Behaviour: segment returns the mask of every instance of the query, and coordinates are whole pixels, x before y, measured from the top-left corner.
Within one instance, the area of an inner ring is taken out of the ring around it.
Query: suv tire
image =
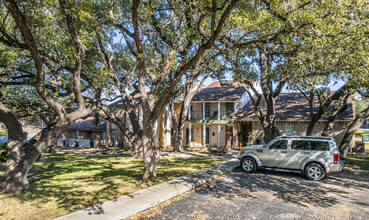
[[[319,164],[317,163],[311,163],[306,166],[305,171],[306,178],[310,180],[318,181],[324,178],[326,175],[325,169]]]
[[[254,159],[250,157],[246,157],[242,158],[242,159],[240,164],[243,171],[247,173],[254,173],[257,169],[257,165]]]

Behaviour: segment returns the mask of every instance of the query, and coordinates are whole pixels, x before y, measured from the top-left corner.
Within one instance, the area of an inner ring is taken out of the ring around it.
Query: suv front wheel
[[[253,159],[249,157],[244,157],[243,159],[242,157],[241,163],[241,167],[244,172],[248,173],[252,173],[256,171],[257,169],[257,165],[254,159]]]
[[[310,163],[305,169],[305,174],[307,179],[312,180],[318,181],[324,178],[326,175],[325,169],[319,164],[317,163]]]

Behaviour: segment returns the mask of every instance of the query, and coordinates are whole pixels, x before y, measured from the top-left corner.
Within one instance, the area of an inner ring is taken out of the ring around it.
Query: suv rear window
[[[325,141],[313,141],[295,140],[297,141],[292,141],[291,149],[298,150],[305,150],[322,151],[328,151],[330,150],[329,143]]]
[[[328,151],[330,150],[329,143],[324,141],[311,141],[311,150],[320,151]]]
[[[310,143],[309,143],[310,141],[299,140],[296,140],[292,141],[291,149],[298,150],[310,150],[309,147]]]

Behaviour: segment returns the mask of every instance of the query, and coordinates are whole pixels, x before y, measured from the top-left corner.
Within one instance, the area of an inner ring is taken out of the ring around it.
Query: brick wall
[[[286,123],[292,125],[293,127],[293,135],[306,135],[306,130],[308,126],[308,122],[277,122],[277,127],[281,130],[279,131],[284,132],[284,128]],[[334,138],[338,146],[344,136],[345,128],[346,130],[348,124],[347,123],[337,122],[334,126],[333,128],[330,136]],[[260,139],[261,143],[263,143],[263,130],[260,122],[252,122],[253,135],[253,140]],[[316,136],[320,135],[325,126],[325,122],[318,122],[314,128],[314,132],[311,135]]]

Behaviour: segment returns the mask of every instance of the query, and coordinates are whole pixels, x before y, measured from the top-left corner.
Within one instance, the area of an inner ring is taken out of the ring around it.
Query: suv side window
[[[271,149],[287,149],[288,143],[288,141],[286,140],[280,140],[275,142],[268,148]]]
[[[329,151],[330,149],[329,143],[325,141],[311,141],[311,150],[318,151]]]
[[[293,140],[292,142],[291,149],[296,150],[310,150],[310,144],[309,142],[311,141],[297,140]]]

